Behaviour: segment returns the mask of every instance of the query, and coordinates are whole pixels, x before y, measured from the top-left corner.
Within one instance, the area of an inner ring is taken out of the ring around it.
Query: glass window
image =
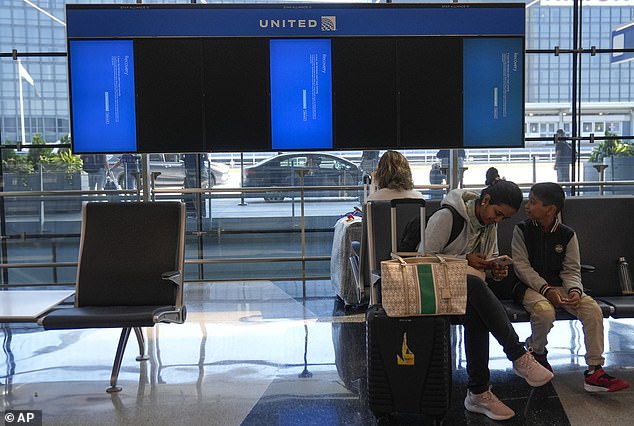
[[[11,133],[15,133],[17,129],[16,120],[9,117],[5,117],[3,122],[5,131]]]
[[[620,123],[618,122],[608,122],[606,123],[607,127],[607,131],[608,130],[611,132],[618,133],[616,134],[620,133]]]
[[[567,134],[571,134],[571,123],[566,122],[565,124],[564,122],[563,128],[566,133]]]
[[[538,134],[539,132],[539,124],[534,122],[533,122],[529,124],[530,128],[530,133],[534,134]]]
[[[595,122],[594,128],[594,132],[597,133],[603,133],[605,129],[604,124],[604,122]]]
[[[319,169],[326,169],[330,170],[337,169],[340,167],[337,167],[335,159],[330,157],[323,156],[319,156],[317,165]]]
[[[473,149],[465,161],[464,184],[482,185],[481,172],[489,164],[499,164],[501,175],[518,182],[531,182],[533,164],[528,164],[525,175],[519,172],[526,158],[536,158],[539,179],[557,180],[553,167],[553,134],[562,127],[568,136],[586,136],[593,132],[599,138],[607,131],[630,137],[634,131],[632,112],[634,105],[634,61],[613,63],[610,51],[591,56],[587,50],[592,46],[610,50],[612,30],[634,21],[634,3],[608,1],[602,6],[580,4],[581,28],[574,29],[572,0],[561,0],[562,6],[553,6],[556,2],[526,1],[526,44],[525,79],[525,116],[519,123],[525,122],[526,148],[517,150]],[[67,61],[65,57],[52,56],[22,57],[21,62],[34,80],[35,88],[19,78],[17,64],[9,55],[13,51],[35,53],[66,52],[65,28],[60,22],[39,12],[23,1],[6,1],[0,9],[0,51],[5,55],[0,58],[0,144],[21,142],[21,117],[25,122],[25,142],[30,142],[38,132],[50,143],[69,135]],[[231,236],[205,241],[206,255],[222,257],[225,252],[237,257],[241,253],[236,242],[230,250],[227,241],[251,242],[253,238],[258,240],[258,250],[295,256],[299,247],[297,233],[280,236],[264,225],[242,221],[238,224],[231,223]],[[213,168],[216,186],[225,185],[234,190],[227,199],[220,193],[207,194],[202,226],[221,223],[235,219],[222,216],[235,202],[243,174],[240,152],[210,154],[218,166]],[[319,158],[318,168],[328,174],[333,168],[351,174],[360,162],[361,151],[337,153],[353,164],[324,155],[299,153],[266,162],[272,173],[291,175],[290,168],[308,168],[310,158]],[[296,224],[298,194],[272,194],[253,196],[259,200],[240,206],[246,217],[264,217],[269,213],[286,219],[289,224]],[[404,152],[410,160],[416,185],[427,184],[432,163],[438,162],[435,150],[409,150]],[[5,205],[5,213],[9,215],[7,235],[17,235],[23,231],[11,227],[22,222],[16,212],[28,212],[33,216],[39,215],[40,197],[17,207],[13,204]],[[357,204],[356,194],[336,193],[336,197],[346,201],[345,206],[336,206],[337,213],[321,210],[317,228],[331,228],[322,225],[342,211],[349,211],[352,200]],[[63,20],[65,0],[36,2],[53,16]],[[257,152],[244,154],[245,167],[278,154]],[[77,214],[84,199],[78,196],[57,204]],[[151,154],[149,159],[174,163],[180,161],[180,154]],[[581,141],[581,162],[585,163],[595,145]],[[54,227],[62,208],[51,211],[45,210],[47,223]],[[578,43],[585,53],[565,52],[574,48],[573,33],[576,29],[582,38]],[[189,0],[143,0],[142,4],[187,3]],[[328,254],[329,245],[321,241],[311,254]],[[573,86],[572,66],[575,61],[580,64],[577,87]],[[285,243],[283,247],[271,248],[270,241],[277,238]],[[20,112],[20,86],[23,90],[24,118]],[[157,195],[180,200],[177,193]],[[80,0],[81,3],[94,4],[101,1]],[[562,50],[557,56],[552,53],[555,46]],[[325,240],[332,237],[331,230],[322,236]],[[572,105],[573,94],[577,95],[578,105]],[[260,227],[254,238],[251,227]],[[134,0],[115,2],[134,4]],[[259,210],[265,204],[267,214]],[[265,199],[277,204],[266,204]],[[512,161],[513,167],[504,167]]]

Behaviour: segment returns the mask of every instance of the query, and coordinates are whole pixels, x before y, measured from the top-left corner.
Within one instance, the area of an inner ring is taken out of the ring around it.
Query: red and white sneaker
[[[599,366],[591,375],[587,369],[584,373],[585,378],[584,385],[584,389],[589,392],[616,392],[627,388],[631,385],[627,381],[610,376]]]

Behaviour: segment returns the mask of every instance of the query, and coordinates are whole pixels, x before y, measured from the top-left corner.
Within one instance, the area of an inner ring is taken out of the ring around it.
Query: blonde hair
[[[379,162],[376,171],[377,186],[379,189],[386,188],[398,190],[409,190],[413,189],[414,185],[410,167],[407,158],[397,151],[389,150],[384,153]]]

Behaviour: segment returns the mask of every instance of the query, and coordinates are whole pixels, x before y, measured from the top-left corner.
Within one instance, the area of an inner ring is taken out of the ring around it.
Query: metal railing
[[[362,186],[321,186],[312,187],[220,188],[198,189],[154,189],[153,199],[175,198],[182,199],[184,194],[200,194],[208,200],[218,200],[241,197],[247,194],[269,191],[300,191],[300,196],[290,203],[298,203],[297,209],[291,209],[292,216],[297,214],[297,226],[284,228],[273,226],[269,229],[227,229],[220,226],[199,227],[200,223],[223,219],[219,217],[202,218],[198,216],[189,221],[187,233],[190,239],[198,243],[209,237],[220,237],[224,235],[275,234],[300,234],[300,243],[295,255],[241,257],[243,256],[209,256],[203,248],[205,244],[198,244],[187,252],[189,256],[185,262],[187,266],[199,268],[197,272],[189,271],[188,283],[209,280],[215,278],[204,271],[204,267],[212,265],[247,265],[281,263],[297,263],[301,265],[299,274],[284,276],[267,276],[265,272],[257,276],[242,276],[226,280],[254,280],[258,279],[281,280],[303,280],[330,279],[327,275],[311,274],[307,266],[313,262],[328,262],[331,256],[324,254],[309,255],[307,251],[306,235],[312,232],[321,235],[324,244],[330,236],[324,236],[333,231],[332,227],[316,226],[307,222],[306,205],[310,192],[327,190],[347,192],[364,190]],[[70,279],[59,278],[60,271],[78,267],[76,261],[58,260],[60,242],[64,242],[67,248],[75,242],[78,250],[81,214],[79,209],[71,220],[77,222],[77,233],[52,233],[43,229],[41,224],[55,222],[55,215],[47,216],[37,215],[35,232],[7,233],[7,224],[20,220],[19,215],[8,215],[3,211],[0,215],[3,231],[0,240],[2,246],[0,268],[3,286],[62,286],[73,285]],[[44,201],[51,197],[75,197],[83,201],[106,200],[108,195],[116,195],[124,199],[142,199],[142,194],[137,190],[119,190],[115,191],[82,191],[0,192],[0,203],[8,198]],[[561,184],[566,188],[583,192],[585,188],[591,188],[594,196],[607,196],[616,189],[634,186],[634,181],[618,181],[567,182]],[[26,261],[32,257],[14,258],[9,252],[9,245],[35,242],[49,249],[51,261]],[[19,282],[9,278],[9,271],[36,269],[51,268],[51,282]],[[448,185],[419,185],[415,188],[426,193],[431,190],[448,191]],[[526,193],[534,182],[517,183]],[[467,185],[468,188],[479,189],[481,185]],[[332,216],[332,212],[328,212],[327,216]]]

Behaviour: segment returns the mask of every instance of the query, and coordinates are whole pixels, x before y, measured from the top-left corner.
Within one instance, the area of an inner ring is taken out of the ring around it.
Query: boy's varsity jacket
[[[547,232],[542,231],[541,227],[536,221],[528,219],[516,225],[513,235],[512,248],[513,265],[518,278],[530,288],[544,295],[549,287],[563,287],[567,293],[577,292],[581,296],[583,291],[578,240],[573,229],[563,224],[557,218]]]

